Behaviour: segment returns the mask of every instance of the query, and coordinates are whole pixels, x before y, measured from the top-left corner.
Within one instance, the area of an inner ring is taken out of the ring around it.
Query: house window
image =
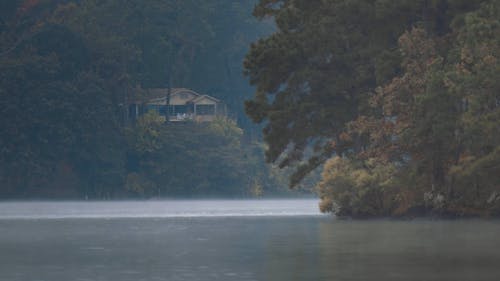
[[[157,111],[157,106],[155,105],[148,104],[147,106],[146,104],[146,108],[145,112],[156,111]]]
[[[177,115],[178,114],[184,114],[188,113],[188,107],[185,105],[171,105],[170,108],[170,115],[173,116]]]
[[[187,113],[187,106],[185,105],[175,105],[174,108],[176,109],[174,109],[176,113],[180,113],[182,114]]]
[[[168,106],[163,105],[159,106],[159,107],[158,111],[160,115],[165,116],[167,115],[167,107]]]
[[[165,105],[161,105],[149,104],[145,106],[144,114],[145,113],[152,111],[157,112],[159,115],[166,116],[167,112],[167,108]]]
[[[215,115],[215,105],[197,105],[196,108],[196,114],[199,115]]]

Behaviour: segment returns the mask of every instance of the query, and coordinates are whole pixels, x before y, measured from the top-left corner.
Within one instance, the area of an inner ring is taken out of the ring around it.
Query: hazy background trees
[[[251,16],[254,1],[212,1],[190,0],[121,1],[11,0],[0,3],[0,196],[6,198],[42,197],[47,198],[106,198],[130,196],[155,196],[248,195],[255,178],[266,183],[270,167],[255,159],[262,156],[262,145],[257,144],[257,127],[246,121],[241,102],[253,92],[241,72],[241,64],[250,42],[274,29],[272,22],[259,22]],[[230,117],[239,123],[225,119],[213,124],[194,124],[172,127],[154,123],[149,115],[135,124],[126,124],[124,120],[128,101],[136,96],[137,88],[168,87],[188,88],[217,97],[227,104]],[[157,143],[144,140],[154,132]]]

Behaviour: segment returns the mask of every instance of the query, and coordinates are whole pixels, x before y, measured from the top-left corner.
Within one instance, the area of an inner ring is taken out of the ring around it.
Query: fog
[[[92,218],[165,218],[188,217],[231,217],[254,216],[320,216],[317,199],[265,199],[261,200],[169,200],[147,201],[116,201],[112,202],[102,201],[90,202],[86,201],[54,202],[20,202],[0,203],[0,219],[61,219]]]

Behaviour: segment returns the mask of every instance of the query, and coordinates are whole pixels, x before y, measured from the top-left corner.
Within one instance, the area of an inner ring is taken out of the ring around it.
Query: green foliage
[[[158,189],[158,188],[154,182],[152,182],[140,174],[135,172],[133,172],[128,174],[125,183],[125,189],[130,192],[136,194],[143,196],[154,194]],[[160,195],[162,194],[157,194]]]
[[[144,87],[189,87],[220,98],[228,103],[230,112],[242,111],[240,101],[249,88],[239,69],[248,43],[269,30],[270,24],[258,24],[251,16],[252,1],[237,1],[229,5],[224,1],[179,0],[131,1],[104,0],[64,1],[53,0],[35,1],[11,1],[0,4],[0,118],[0,197],[44,197],[56,195],[86,198],[105,198],[129,196],[131,191],[142,196],[157,196],[159,191],[168,192],[170,184],[180,189],[189,180],[200,188],[200,194],[215,186],[209,183],[213,179],[198,171],[211,168],[211,172],[230,170],[227,186],[224,172],[216,179],[219,190],[238,183],[239,177],[247,179],[243,172],[251,165],[264,166],[252,159],[244,159],[240,142],[242,131],[233,121],[218,120],[210,126],[193,125],[187,130],[167,129],[158,116],[147,115],[132,129],[125,128],[123,121],[128,102],[136,97],[136,84]]]
[[[81,180],[76,188],[81,193],[91,196],[98,193],[103,197],[109,196],[120,181],[115,176],[121,168],[119,146],[118,107],[112,98],[104,93],[111,87],[88,66],[89,51],[78,34],[74,34],[65,26],[41,21],[34,27],[14,26],[2,33],[2,37],[9,37],[21,29],[30,34],[8,49],[9,41],[5,41],[7,49],[0,58],[1,75],[0,80],[2,112],[1,139],[3,150],[1,157],[2,174],[0,178],[5,185],[9,186],[6,196],[29,196],[33,193],[37,196],[42,196],[52,188],[56,169],[61,162],[68,174],[77,174]]]
[[[485,215],[498,213],[499,173],[498,159],[499,135],[499,73],[500,7],[498,1],[386,1],[269,1],[261,0],[255,10],[257,17],[272,16],[277,23],[278,32],[253,44],[245,62],[246,73],[257,88],[254,99],[246,103],[247,112],[255,121],[265,123],[264,138],[269,145],[267,160],[285,166],[303,163],[291,178],[291,185],[296,184],[315,167],[328,160],[319,186],[323,210],[345,215],[372,216],[435,212],[454,215]],[[378,174],[377,166],[370,166],[369,162],[384,163],[390,171],[380,173],[398,185],[396,190],[388,193],[382,183],[372,173]]]
[[[246,103],[247,114],[256,122],[265,124],[264,137],[269,146],[266,157],[269,162],[279,162],[281,166],[289,166],[304,158],[304,151],[311,147],[315,147],[313,154],[308,154],[305,158],[309,158],[308,166],[298,170],[292,185],[298,183],[303,176],[334,154],[342,155],[358,148],[357,143],[348,146],[340,140],[348,123],[357,117],[367,106],[368,93],[376,87],[376,83],[388,81],[398,71],[400,59],[397,49],[397,38],[405,29],[421,19],[421,15],[415,13],[421,6],[410,1],[399,2],[387,1],[316,1],[292,0],[294,1],[260,1],[255,10],[258,16],[273,16],[279,30],[270,36],[254,43],[245,61],[245,72],[256,87],[255,97]],[[386,16],[399,14],[402,10],[405,16]]]
[[[82,34],[97,46],[99,50],[108,60],[101,66],[112,73],[117,73],[117,69],[126,68],[128,75],[144,88],[175,87],[188,87],[221,99],[229,106],[229,110],[238,116],[238,122],[245,124],[245,129],[249,127],[244,117],[241,100],[247,97],[251,89],[241,73],[241,63],[250,43],[270,31],[273,26],[269,23],[260,23],[253,19],[250,13],[255,1],[235,1],[230,4],[222,0],[167,0],[154,0],[147,3],[138,0],[128,1],[107,0],[103,1],[86,0],[62,5],[55,12],[52,21],[66,24],[76,32]]]
[[[256,178],[253,183],[250,183],[250,194],[254,197],[260,197],[264,194],[264,190],[262,185]]]
[[[127,130],[129,142],[128,155],[128,172],[126,188],[142,196],[148,197],[161,195],[190,197],[195,196],[248,196],[255,190],[256,182],[263,181],[268,181],[265,175],[266,168],[262,166],[261,159],[254,159],[251,145],[243,146],[240,141],[243,133],[233,120],[225,118],[220,118],[208,124],[191,122],[165,124],[156,112],[151,112],[139,118],[136,124]],[[265,187],[259,186],[260,194]]]
[[[134,150],[141,154],[153,153],[161,149],[163,144],[163,141],[160,134],[165,122],[164,118],[154,111],[150,111],[139,118],[137,122],[133,128],[129,128],[129,134],[132,134],[134,137],[131,144]]]
[[[365,161],[356,161],[335,157],[328,160],[325,164],[321,180],[317,187],[321,198],[320,208],[322,212],[333,212],[340,216],[345,216],[364,217],[389,215],[392,210],[396,208],[396,189],[394,185],[396,169],[394,165],[378,162],[374,159],[369,159]]]
[[[208,129],[215,135],[227,139],[228,145],[235,146],[240,146],[240,140],[243,135],[243,129],[239,128],[235,121],[226,117],[217,117],[214,121],[209,124]]]

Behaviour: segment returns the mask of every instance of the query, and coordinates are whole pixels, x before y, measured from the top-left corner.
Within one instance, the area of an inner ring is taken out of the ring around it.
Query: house
[[[171,88],[170,99],[168,97],[168,89],[164,88],[158,89],[152,89],[142,90],[142,95],[144,98],[137,100],[129,104],[128,111],[129,119],[134,120],[141,115],[152,110],[157,112],[166,119],[168,117],[170,122],[178,122],[191,120],[199,122],[209,122],[214,120],[216,116],[226,115],[226,106],[219,100],[211,96],[200,94],[192,90],[184,88]]]

